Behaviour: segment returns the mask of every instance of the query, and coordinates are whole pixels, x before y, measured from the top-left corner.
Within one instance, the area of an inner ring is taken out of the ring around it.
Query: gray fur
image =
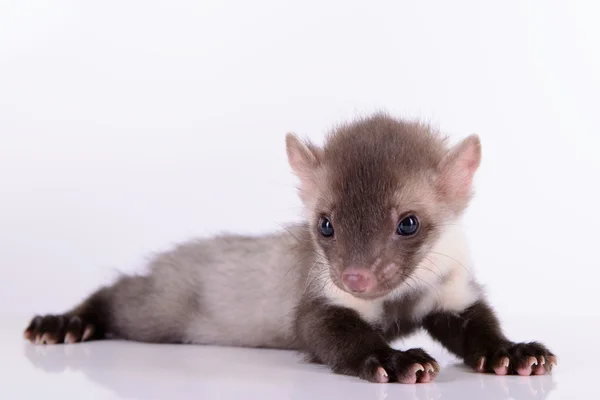
[[[294,311],[306,284],[309,269],[314,264],[316,256],[313,252],[304,226],[296,226],[283,233],[261,237],[239,236],[222,236],[211,239],[191,241],[157,257],[150,263],[150,273],[146,276],[122,278],[112,289],[111,312],[114,316],[113,329],[116,335],[133,340],[156,342],[176,342],[260,347],[293,348],[295,338],[293,332]]]

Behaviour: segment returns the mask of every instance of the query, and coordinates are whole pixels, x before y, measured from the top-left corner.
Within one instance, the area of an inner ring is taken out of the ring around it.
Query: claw
[[[510,362],[508,357],[503,357],[500,361],[499,366],[495,367],[494,368],[494,372],[498,375],[506,375],[508,374],[508,370],[509,364]]]
[[[431,364],[427,363],[426,365],[425,363],[425,370],[430,373],[434,373],[435,372],[434,368]]]
[[[549,372],[549,368],[545,367],[546,361],[545,357],[544,356],[540,356],[538,360],[538,363],[537,367],[533,369],[533,374],[536,375],[544,375],[548,370]]]
[[[48,333],[46,333],[42,335],[40,341],[43,344],[53,344],[56,342],[52,338]]]
[[[86,341],[89,337],[91,337],[94,332],[94,326],[92,325],[87,325],[87,326],[84,331],[82,338],[82,341]]]
[[[517,369],[517,373],[522,376],[528,376],[532,374],[532,373],[537,374],[538,369],[533,367],[538,365],[538,361],[537,358],[533,357],[529,357],[526,362],[525,362],[523,367],[519,366]],[[542,371],[538,372],[541,374]]]
[[[485,357],[480,357],[479,362],[478,360],[477,371],[479,372],[483,372],[485,371],[485,367],[486,359]]]
[[[426,383],[431,382],[434,378],[434,372],[433,367],[432,367],[428,364],[426,364],[426,370],[418,378],[418,382],[421,383]]]
[[[418,372],[425,371],[425,368],[420,364],[416,363],[412,365],[411,366],[406,374],[399,377],[398,380],[400,383],[411,384],[417,383],[418,379],[417,374]]]
[[[68,344],[76,343],[76,339],[74,335],[73,334],[69,332],[70,333],[67,333],[65,337],[64,342]]]
[[[378,367],[377,370],[376,375],[377,373],[377,382],[380,383],[387,383],[389,380],[389,378],[386,370],[382,367]]]
[[[534,357],[530,357],[529,360],[530,366],[538,365],[538,361],[537,358]]]

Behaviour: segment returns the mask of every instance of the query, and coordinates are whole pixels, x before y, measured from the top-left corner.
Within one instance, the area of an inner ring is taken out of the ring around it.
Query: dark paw
[[[35,344],[43,344],[72,343],[94,339],[98,333],[94,325],[81,319],[79,316],[54,315],[47,315],[45,316],[38,316],[34,317],[27,328],[24,333],[25,338]]]
[[[434,359],[421,349],[411,349],[406,351],[390,350],[382,354],[370,356],[365,360],[359,373],[359,377],[368,381],[380,383],[395,382],[411,384],[418,383],[426,383],[431,381],[436,377],[439,372],[439,365]]]
[[[489,349],[485,354],[479,354],[474,356],[471,361],[475,368],[479,372],[492,372],[498,375],[542,375],[551,371],[553,366],[557,365],[557,358],[542,344],[535,342],[529,343],[510,343],[493,349]]]

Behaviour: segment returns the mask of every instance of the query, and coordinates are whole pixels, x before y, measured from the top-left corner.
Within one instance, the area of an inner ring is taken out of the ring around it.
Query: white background
[[[484,149],[483,164],[477,176],[477,195],[465,221],[480,276],[500,314],[599,314],[599,162],[600,53],[597,2],[457,1],[223,1],[98,1],[0,1],[0,313],[16,315],[64,311],[100,284],[113,280],[117,271],[140,271],[147,256],[188,238],[226,231],[257,233],[281,229],[279,224],[298,220],[302,214],[284,152],[284,134],[291,130],[319,141],[334,123],[382,108],[396,115],[423,118],[458,139],[474,132],[481,134]]]

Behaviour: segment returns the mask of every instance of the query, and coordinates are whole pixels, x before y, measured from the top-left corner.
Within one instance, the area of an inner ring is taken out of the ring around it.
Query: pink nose
[[[352,292],[361,293],[365,293],[370,291],[374,287],[375,281],[374,277],[368,270],[364,269],[355,268],[349,267],[344,271],[342,275],[342,279],[343,283],[348,290]]]

